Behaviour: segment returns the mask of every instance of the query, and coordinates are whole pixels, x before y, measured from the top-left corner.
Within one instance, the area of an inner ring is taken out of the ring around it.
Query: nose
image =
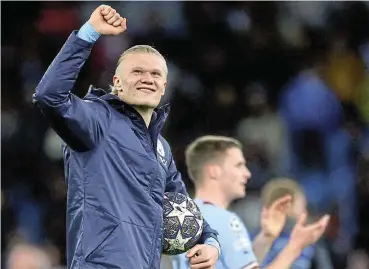
[[[251,178],[252,175],[250,171],[247,167],[245,167],[245,171],[244,176],[247,180]]]
[[[148,84],[150,85],[153,84],[153,79],[150,73],[148,72],[143,72],[142,76],[141,77],[141,83]]]

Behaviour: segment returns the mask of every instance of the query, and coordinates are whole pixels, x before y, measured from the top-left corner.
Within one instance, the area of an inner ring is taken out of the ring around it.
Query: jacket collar
[[[96,88],[91,84],[87,93],[83,99],[86,100],[102,99],[111,105],[114,109],[123,114],[128,116],[133,122],[139,122],[143,120],[140,114],[129,104],[123,101],[117,96],[107,92],[100,88]],[[170,105],[171,104],[167,103],[155,109],[152,118],[150,125],[155,127],[160,130],[164,124],[169,114],[170,110]]]

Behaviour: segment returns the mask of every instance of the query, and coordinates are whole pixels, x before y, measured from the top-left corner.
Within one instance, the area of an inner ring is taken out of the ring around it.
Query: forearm
[[[269,266],[264,269],[288,269],[300,255],[302,250],[290,242],[287,245],[279,254]]]
[[[218,241],[217,235],[218,235],[217,231],[211,228],[209,224],[208,224],[206,220],[204,220],[204,224],[203,231],[202,235],[200,239],[200,242],[204,243],[207,239],[212,238]]]
[[[221,247],[217,237],[218,234],[217,231],[213,230],[208,223],[204,219],[204,227],[202,235],[200,239],[200,243],[204,243],[204,244],[213,246],[216,248],[217,248],[219,256],[220,258],[221,252]]]
[[[75,95],[71,93],[79,73],[82,67],[89,56],[94,42],[90,37],[98,37],[98,35],[91,33],[91,27],[86,23],[77,34],[75,30],[70,36],[46,72],[36,89],[33,99],[34,103],[39,107],[53,128],[64,141],[75,150],[79,151],[83,151],[91,149],[97,144],[104,135],[106,129],[109,122],[110,113],[106,107],[100,103],[91,102],[87,103]]]
[[[35,102],[42,106],[53,107],[62,104],[63,102],[67,102],[68,96],[73,88],[76,80],[83,65],[84,65],[90,54],[93,44],[81,38],[77,35],[77,31],[74,31],[70,36],[60,51],[47,70],[42,79],[36,88],[36,91],[33,97]],[[83,36],[87,36],[86,32]]]
[[[267,237],[261,232],[255,237],[255,238],[253,242],[253,250],[256,257],[259,263],[262,263],[263,259],[264,261],[265,256],[268,252],[274,240],[273,238]]]

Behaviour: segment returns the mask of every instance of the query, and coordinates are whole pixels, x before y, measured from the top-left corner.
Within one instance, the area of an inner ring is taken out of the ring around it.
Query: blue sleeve
[[[172,156],[169,164],[168,171],[168,176],[167,178],[165,192],[176,192],[181,193],[187,196],[189,196],[184,183],[181,176],[180,172],[177,169]],[[215,245],[214,242],[208,241],[206,242],[207,239],[212,238],[219,242],[217,237],[218,233],[217,231],[212,229],[205,219],[204,222],[204,227],[202,235],[200,239],[199,243],[202,244],[208,243],[216,247],[216,243]],[[218,250],[220,254],[220,250],[218,246]]]
[[[80,28],[80,29],[77,34],[78,37],[90,43],[95,43],[98,39],[100,36],[100,35],[88,21]]]
[[[248,234],[247,230],[241,220],[235,215],[225,217],[218,214],[210,214],[213,216],[207,216],[210,223],[214,228],[218,230],[219,234],[219,240],[222,250],[222,254],[220,258],[220,262],[224,265],[223,268],[238,268],[247,269],[258,268],[258,263],[253,251],[252,244]]]
[[[265,257],[262,263],[262,268],[264,268],[270,265],[277,257],[283,250],[285,248],[289,241],[289,235],[288,233],[284,233],[282,232],[280,236],[273,243],[269,251]],[[312,262],[314,258],[315,252],[315,245],[310,245],[303,249],[303,250],[299,256],[293,263],[290,267],[292,269],[304,269],[311,268]]]
[[[39,107],[53,128],[65,142],[75,150],[80,151],[85,151],[93,148],[101,139],[104,135],[108,127],[110,117],[108,108],[102,102],[92,101],[86,101],[81,99],[72,93],[75,83],[80,71],[90,54],[93,44],[86,41],[78,37],[75,30],[69,37],[58,54],[49,67],[41,80],[37,86],[33,98],[34,103]]]

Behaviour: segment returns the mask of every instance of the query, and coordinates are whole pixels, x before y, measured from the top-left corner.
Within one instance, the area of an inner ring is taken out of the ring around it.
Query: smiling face
[[[130,52],[124,55],[123,55],[113,80],[115,89],[119,98],[125,102],[131,105],[143,108],[152,109],[156,108],[160,102],[161,98],[164,94],[167,81],[167,68],[165,60],[160,54],[145,52]]]

